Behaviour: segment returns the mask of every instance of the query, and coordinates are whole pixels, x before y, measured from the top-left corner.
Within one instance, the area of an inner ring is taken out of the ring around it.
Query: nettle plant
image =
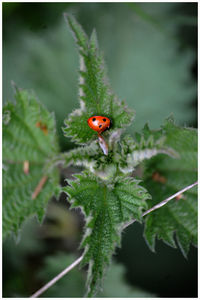
[[[95,30],[89,39],[81,27],[71,15],[65,15],[68,25],[72,32],[78,47],[80,58],[80,75],[79,92],[80,108],[71,113],[65,120],[64,135],[71,138],[79,147],[65,153],[60,153],[56,133],[54,115],[48,112],[36,99],[33,93],[15,87],[16,104],[7,102],[3,109],[3,235],[7,236],[13,233],[18,237],[20,228],[25,219],[35,213],[41,222],[44,217],[47,204],[52,195],[58,195],[60,191],[65,192],[72,208],[80,207],[85,217],[85,231],[80,247],[84,249],[81,265],[88,265],[87,296],[94,296],[99,289],[116,247],[120,246],[122,232],[127,225],[136,220],[145,224],[144,237],[150,248],[154,251],[156,237],[173,247],[179,246],[184,256],[189,252],[190,243],[197,246],[197,189],[193,188],[171,201],[161,208],[144,217],[141,215],[147,210],[173,194],[197,180],[197,131],[191,128],[179,127],[172,118],[168,118],[159,130],[152,130],[146,125],[141,133],[126,135],[125,130],[133,121],[135,113],[114,95],[107,80],[103,58],[98,47]],[[58,163],[65,167],[72,165],[84,167],[84,171],[74,176],[74,180],[67,180],[68,185],[59,188],[59,171]],[[87,120],[94,116],[103,116],[112,121],[109,129],[99,135],[88,126]]]

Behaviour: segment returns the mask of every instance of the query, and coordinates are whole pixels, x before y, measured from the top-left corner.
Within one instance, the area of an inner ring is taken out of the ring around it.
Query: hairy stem
[[[70,271],[82,261],[83,257],[83,255],[81,256],[69,266],[62,271],[62,272],[57,275],[50,281],[45,285],[37,291],[31,296],[29,297],[33,298],[36,298],[52,286],[60,279]],[[143,213],[142,216],[144,216],[157,209],[163,206],[169,202],[171,200],[182,194],[188,190],[192,188],[198,184],[198,182],[196,182],[184,188],[166,199],[157,204]],[[124,229],[136,221],[135,218],[124,225],[123,228]]]

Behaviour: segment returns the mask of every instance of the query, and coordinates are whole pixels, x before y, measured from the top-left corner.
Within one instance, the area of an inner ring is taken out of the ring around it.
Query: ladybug
[[[98,132],[98,134],[102,133],[104,130],[105,132],[105,130],[110,128],[111,122],[109,118],[102,116],[94,116],[90,117],[87,121],[87,122],[90,128],[97,132]]]

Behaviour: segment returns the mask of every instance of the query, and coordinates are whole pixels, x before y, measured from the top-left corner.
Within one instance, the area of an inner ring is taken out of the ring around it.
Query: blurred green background
[[[100,47],[104,54],[108,70],[108,75],[114,92],[137,112],[135,122],[128,129],[129,133],[142,128],[147,121],[152,128],[159,128],[165,118],[172,113],[179,124],[197,128],[197,3],[16,3],[7,3],[3,2],[3,101],[14,100],[11,79],[20,87],[34,90],[39,99],[51,111],[55,112],[61,150],[67,150],[75,146],[62,133],[63,120],[72,110],[78,107],[78,74],[79,60],[73,39],[63,19],[63,12],[73,13],[88,34],[96,27]],[[80,214],[68,212],[65,200],[61,198],[58,202],[51,200],[43,226],[39,226],[35,219],[29,220],[22,231],[21,240],[16,245],[13,238],[8,238],[4,244],[4,256],[3,260],[4,278],[3,292],[5,297],[19,297],[28,296],[43,284],[64,267],[79,254],[77,250],[84,222]],[[123,233],[122,248],[117,250],[115,257],[116,264],[111,271],[110,280],[102,297],[114,297],[116,286],[114,282],[118,282],[124,296],[117,293],[122,297],[146,297],[150,296],[171,297],[197,297],[197,250],[192,246],[187,261],[180,252],[158,241],[156,254],[151,253],[142,237],[143,229],[141,225],[134,224]],[[47,293],[47,297],[77,297],[83,295],[85,272],[75,272]],[[71,169],[66,171],[68,177],[75,169]]]

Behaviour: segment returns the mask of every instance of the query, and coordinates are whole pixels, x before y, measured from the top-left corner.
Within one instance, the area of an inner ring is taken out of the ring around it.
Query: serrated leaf
[[[87,146],[82,146],[74,149],[65,153],[63,153],[61,158],[60,158],[63,162],[65,166],[73,165],[78,166],[83,166],[92,170],[96,164],[96,161],[98,157],[98,155],[102,155],[100,148],[98,146],[96,140],[89,145]]]
[[[165,144],[164,130],[151,131],[146,124],[141,134],[135,134],[134,138],[130,136],[125,136],[120,143],[118,143],[121,134],[121,130],[112,132],[108,140],[108,147],[109,151],[107,156],[103,155],[102,151],[95,140],[89,145],[79,147],[63,154],[58,158],[56,158],[57,161],[62,160],[62,161],[66,167],[71,164],[77,166],[83,166],[91,172],[103,179],[106,179],[117,176],[118,172],[120,171],[125,174],[132,172],[138,164],[139,165],[142,161],[149,159],[161,153],[172,157],[176,157],[179,155],[173,149]]]
[[[173,149],[165,144],[165,132],[162,130],[155,130],[151,131],[146,123],[141,134],[136,132],[134,140],[131,136],[126,136],[122,139],[121,143],[121,155],[119,167],[122,172],[125,173],[132,172],[136,166],[140,164],[142,161],[147,160],[159,154],[164,154],[168,155],[172,157],[177,157],[178,155]]]
[[[84,174],[74,176],[78,179],[75,181],[70,181],[71,186],[64,187],[63,191],[67,193],[69,197],[69,201],[73,203],[72,207],[76,207],[78,206],[82,208],[86,217],[86,228],[85,235],[80,246],[85,248],[82,265],[89,263],[88,279],[87,283],[88,289],[88,296],[91,296],[95,294],[104,276],[106,267],[109,265],[111,257],[114,251],[115,247],[120,245],[120,234],[124,224],[131,219],[135,218],[140,221],[142,211],[146,206],[145,200],[150,197],[144,188],[138,185],[138,181],[127,177],[120,180],[119,182],[118,177],[113,184],[109,184],[102,180],[98,180],[96,176],[90,175],[87,173],[82,173]]]
[[[94,30],[89,40],[82,28],[72,16],[66,15],[67,22],[75,37],[76,42],[79,47],[79,53],[81,57],[80,72],[80,83],[79,85],[80,89],[79,93],[80,97],[80,109],[75,110],[65,121],[66,127],[63,129],[66,136],[72,137],[75,142],[83,144],[88,142],[95,138],[96,138],[96,133],[89,128],[87,122],[88,118],[95,115],[101,115],[110,118],[112,122],[112,129],[123,128],[129,125],[133,119],[134,113],[132,110],[128,109],[126,105],[118,100],[116,98],[111,91],[107,80],[103,58],[98,49],[96,33]]]
[[[152,206],[170,196],[185,187],[193,183],[197,180],[197,130],[190,128],[182,128],[174,124],[173,120],[167,120],[163,128],[166,134],[166,144],[174,149],[179,154],[180,158],[178,159],[173,159],[169,157],[163,156],[156,157],[149,161],[146,166],[146,171],[144,184],[151,194],[153,199],[148,203]],[[196,186],[182,195],[180,199],[172,199],[167,205],[152,213],[146,218],[145,233],[145,237],[149,246],[153,251],[155,248],[155,238],[157,237],[173,247],[176,247],[174,236],[176,234],[177,243],[185,257],[187,255],[191,241],[195,246],[197,243],[197,189]]]
[[[44,215],[46,203],[54,193],[54,189],[58,183],[58,175],[56,169],[49,174],[44,170],[46,162],[58,153],[58,145],[55,133],[55,125],[54,116],[45,109],[36,99],[33,93],[23,90],[16,89],[16,105],[9,103],[4,106],[3,112],[6,117],[6,121],[3,125],[3,162],[4,166],[3,183],[3,234],[5,236],[14,232],[16,236],[20,228],[25,219],[36,213],[40,222]],[[45,184],[42,189],[35,199],[30,199],[41,179],[47,175]]]
[[[29,160],[37,162],[43,162],[44,158],[48,156],[52,156],[55,152],[58,152],[58,145],[55,136],[55,124],[54,115],[48,112],[36,99],[34,94],[25,90],[16,90],[16,105],[9,103],[3,107],[3,116],[10,114],[9,115],[10,121],[5,123],[3,129],[3,156],[4,160],[18,161],[22,162],[25,160]]]

